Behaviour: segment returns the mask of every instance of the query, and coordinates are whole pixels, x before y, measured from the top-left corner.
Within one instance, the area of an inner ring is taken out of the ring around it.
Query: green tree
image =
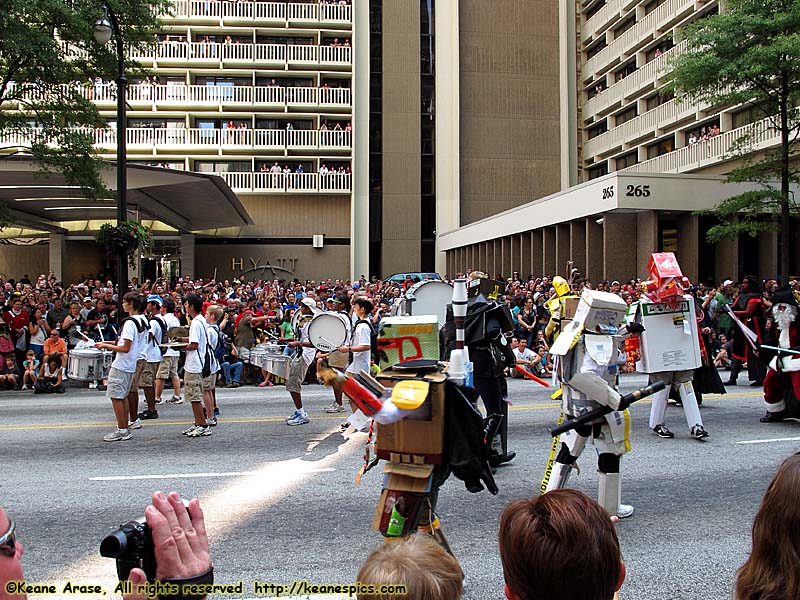
[[[800,103],[800,0],[731,0],[724,3],[722,12],[699,20],[684,29],[681,34],[687,41],[687,52],[671,60],[671,89],[684,95],[684,100],[708,103],[715,106],[746,105],[752,107],[757,121],[766,119],[766,128],[753,127],[733,143],[730,155],[743,158],[741,165],[729,174],[728,182],[757,182],[758,189],[726,199],[713,212],[721,221],[706,234],[710,242],[715,242],[724,237],[736,237],[743,234],[755,236],[764,231],[780,231],[780,274],[784,284],[788,281],[792,240],[791,217],[797,212],[790,194],[790,185],[798,180],[798,169],[792,158],[796,155],[800,122],[797,108]],[[780,134],[780,144],[765,152],[752,152],[759,140]],[[779,189],[769,183],[780,180]]]
[[[101,165],[93,148],[94,131],[107,125],[90,99],[88,90],[97,76],[113,82],[117,74],[116,48],[113,41],[103,47],[94,40],[93,27],[95,21],[103,16],[101,0],[0,0],[0,136],[6,143],[0,144],[0,152],[21,146],[31,153],[42,172],[53,169],[62,172],[70,183],[81,186],[89,198],[106,193],[100,174]],[[143,50],[154,43],[154,35],[160,24],[158,16],[167,12],[172,4],[167,0],[104,0],[117,16],[125,48],[126,70],[135,75],[138,66],[126,59],[134,49]]]

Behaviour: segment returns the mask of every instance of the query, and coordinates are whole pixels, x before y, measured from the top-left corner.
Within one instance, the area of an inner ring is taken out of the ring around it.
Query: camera
[[[137,567],[143,569],[149,582],[154,582],[156,573],[156,562],[153,539],[150,529],[142,516],[141,521],[133,520],[122,525],[103,539],[100,545],[100,553],[103,557],[116,559],[117,573],[120,581],[127,580],[132,569]]]

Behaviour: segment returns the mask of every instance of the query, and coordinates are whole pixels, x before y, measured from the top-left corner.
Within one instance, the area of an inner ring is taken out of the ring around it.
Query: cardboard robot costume
[[[701,440],[709,436],[704,428],[692,382],[694,370],[702,366],[699,337],[695,312],[694,299],[683,292],[688,286],[688,281],[683,275],[673,253],[653,253],[648,265],[650,280],[642,284],[644,293],[636,308],[634,320],[645,328],[640,338],[641,357],[636,364],[637,371],[649,374],[649,383],[662,380],[667,387],[653,396],[649,424],[650,429],[658,436],[664,438],[673,438],[674,434],[664,425],[670,387],[674,386],[679,392],[691,438]]]
[[[565,415],[576,417],[604,405],[616,409],[604,417],[563,434],[559,441],[560,447],[547,483],[546,491],[565,487],[569,476],[584,448],[587,440],[591,437],[598,453],[599,490],[598,501],[609,513],[624,518],[633,514],[633,507],[621,503],[620,457],[630,449],[629,436],[630,421],[627,412],[617,412],[621,397],[615,387],[620,357],[620,347],[627,335],[642,329],[634,324],[622,328],[627,306],[621,298],[613,294],[584,289],[574,318],[564,329],[550,351],[559,358],[559,373],[562,383],[562,409]]]

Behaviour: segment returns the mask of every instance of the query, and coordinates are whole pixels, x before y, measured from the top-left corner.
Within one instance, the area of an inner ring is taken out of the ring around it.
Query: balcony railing
[[[651,39],[658,36],[659,32],[664,30],[669,26],[683,19],[685,15],[694,10],[696,4],[696,0],[667,0],[643,18],[584,63],[582,70],[583,77],[585,81],[591,80],[596,74],[602,72],[615,58],[628,56],[636,49]]]
[[[164,15],[163,19],[168,23],[179,22],[195,23],[199,22],[220,23],[244,21],[258,25],[270,25],[285,26],[289,24],[320,25],[343,25],[352,23],[352,9],[351,5],[271,2],[237,2],[213,0],[173,0],[173,10],[171,15]]]
[[[234,192],[243,193],[349,193],[351,189],[351,174],[337,173],[324,174],[310,173],[280,173],[258,172],[254,173],[246,172],[222,172],[217,174],[225,180]]]
[[[594,38],[599,30],[603,29],[613,18],[620,14],[622,7],[622,0],[606,0],[606,4],[602,7],[590,18],[586,20],[582,29],[582,39],[585,41],[590,38]]]
[[[613,84],[601,93],[596,95],[585,102],[582,113],[584,118],[601,113],[616,105],[634,96],[643,89],[655,89],[659,77],[667,71],[669,59],[685,52],[687,46],[685,41],[663,53],[660,57],[652,60],[623,79]]]
[[[282,110],[291,107],[327,108],[326,109],[351,107],[351,90],[348,88],[260,86],[223,86],[168,84],[155,85],[144,81],[129,86],[127,90],[127,102],[133,107],[150,109],[154,111],[165,107],[171,110],[182,107],[205,107],[219,110],[228,106],[258,109],[267,105]],[[116,83],[96,83],[77,84],[71,88],[87,99],[100,104],[113,105],[116,101]],[[22,99],[37,99],[37,90],[33,87]],[[13,102],[9,102],[9,107],[13,109]],[[21,104],[18,109],[25,109]]]
[[[128,150],[132,153],[146,152],[155,155],[161,152],[173,152],[177,150],[190,151],[194,150],[213,151],[221,155],[228,151],[245,150],[249,151],[264,150],[277,150],[282,151],[292,149],[315,150],[350,150],[353,135],[348,131],[288,130],[257,129],[151,128],[129,127],[126,132],[126,142]],[[86,129],[94,138],[96,147],[101,150],[115,150],[117,145],[116,129]],[[29,135],[16,134],[0,136],[0,146],[29,146],[32,140],[37,139],[40,129],[31,129]]]
[[[695,115],[697,111],[709,107],[705,105],[699,105],[688,102],[681,102],[677,99],[673,99],[658,106],[604,133],[584,142],[583,148],[584,156],[594,156],[605,153],[624,144],[629,144],[649,136],[655,137],[657,129],[667,129],[681,120]]]
[[[346,46],[290,45],[250,43],[225,43],[198,41],[163,41],[158,43],[154,50],[146,51],[133,51],[130,57],[144,64],[158,64],[181,63],[219,65],[227,63],[250,64],[261,66],[266,62],[283,67],[288,66],[350,66],[352,62],[352,47]]]
[[[720,161],[731,156],[735,143],[745,135],[752,134],[750,151],[758,151],[772,147],[780,143],[780,133],[772,125],[769,119],[764,119],[752,124],[738,128],[690,145],[624,169],[629,172],[662,173],[678,173],[689,172]]]

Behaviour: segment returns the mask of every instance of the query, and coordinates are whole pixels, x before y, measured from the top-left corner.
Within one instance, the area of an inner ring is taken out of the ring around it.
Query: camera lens
[[[116,530],[102,540],[100,547],[100,552],[101,556],[109,558],[117,558],[127,552],[128,546],[128,538],[125,532],[121,530]]]

